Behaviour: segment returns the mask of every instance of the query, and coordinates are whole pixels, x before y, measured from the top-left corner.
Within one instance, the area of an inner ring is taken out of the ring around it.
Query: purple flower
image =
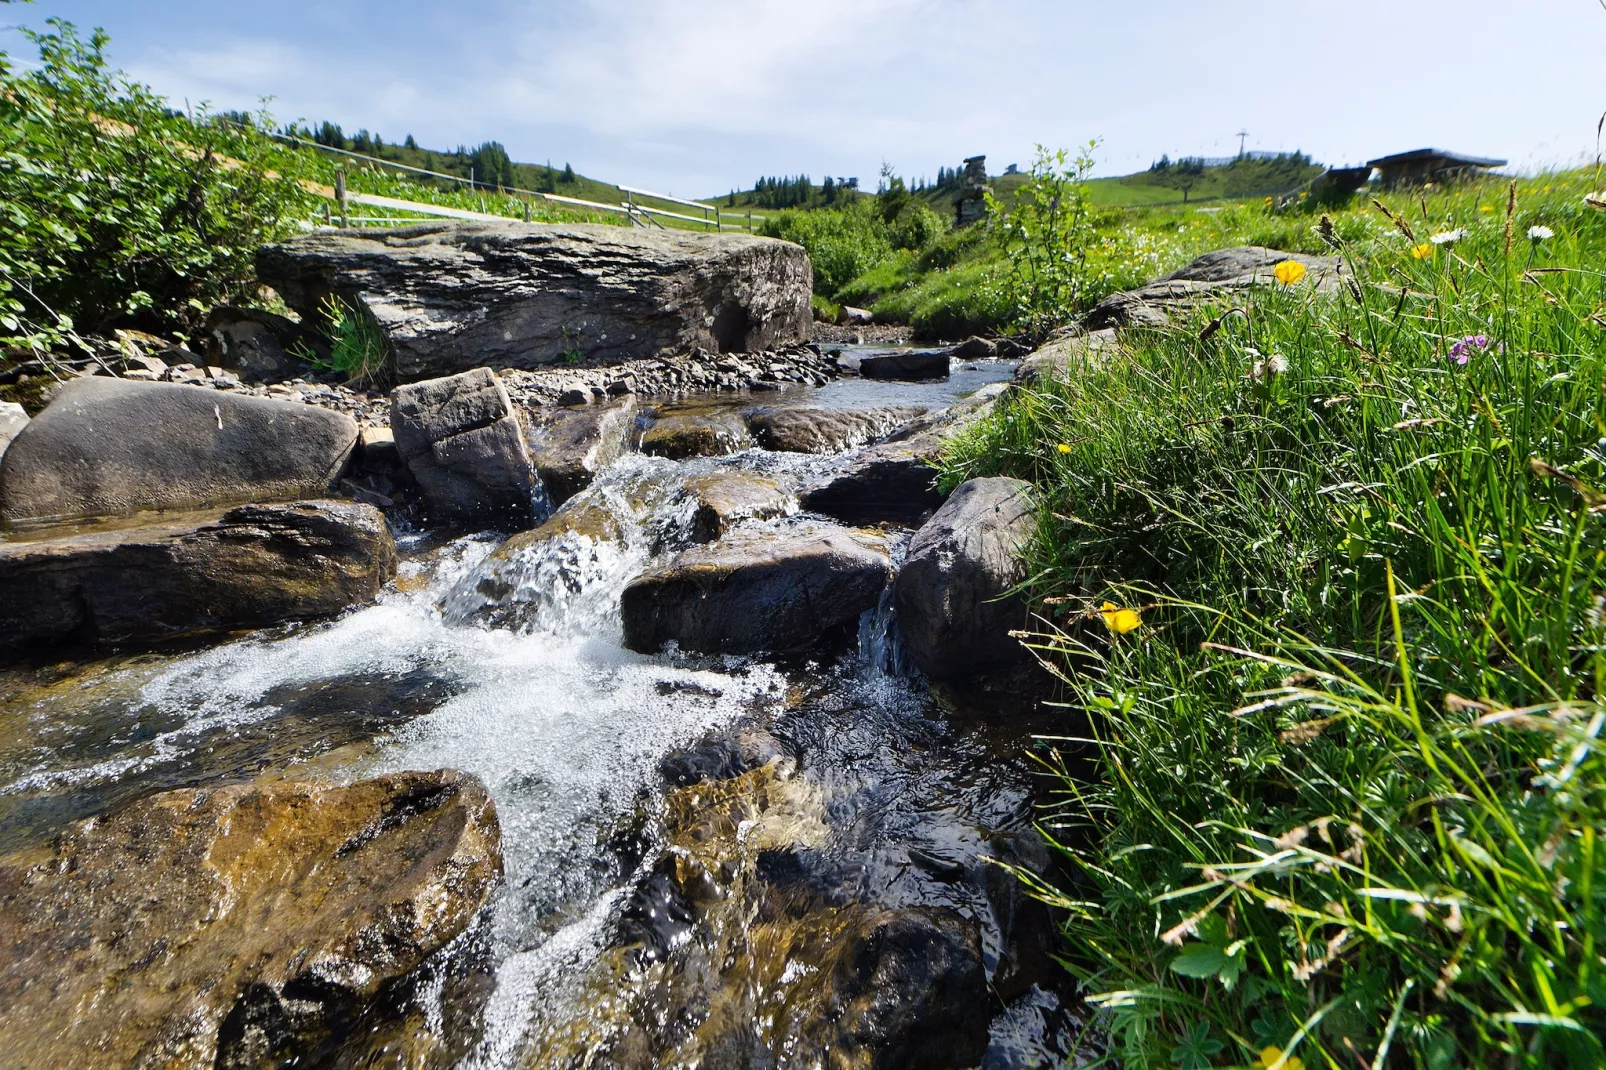
[[[1467,365],[1474,351],[1481,352],[1487,350],[1490,345],[1490,340],[1487,335],[1479,334],[1466,336],[1451,346],[1448,356],[1459,365]],[[1502,343],[1499,350],[1504,351],[1504,344]]]
[[[1457,342],[1451,348],[1448,355],[1460,365],[1466,365],[1470,359],[1470,352],[1465,342]]]

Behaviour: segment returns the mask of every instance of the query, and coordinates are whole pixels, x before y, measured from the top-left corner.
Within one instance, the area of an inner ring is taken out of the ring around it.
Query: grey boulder
[[[1027,483],[1012,478],[983,478],[962,484],[912,539],[905,562],[893,585],[893,605],[905,649],[916,666],[935,680],[971,680],[1026,661],[1020,642],[1008,633],[1027,624],[1026,604],[1017,596],[1003,597],[1025,577],[1020,552],[1036,524]]]
[[[134,527],[113,527],[60,537],[24,537],[0,542],[0,660],[59,655],[67,647],[102,644],[141,649],[196,634],[263,627],[285,621],[329,616],[374,600],[396,569],[396,548],[382,514],[372,506],[337,500],[243,506],[185,515]]]
[[[828,454],[863,445],[886,435],[902,424],[927,412],[924,408],[908,406],[888,406],[875,408],[847,410],[805,407],[750,411],[744,417],[748,428],[760,447],[770,451]]]
[[[302,375],[306,369],[304,358],[327,360],[330,355],[329,344],[321,335],[285,317],[259,310],[223,305],[211,309],[206,320],[206,360],[209,365],[236,371],[243,382],[281,382]]]
[[[10,444],[29,422],[29,418],[23,406],[13,402],[0,402],[0,458],[2,458]]]
[[[431,223],[390,231],[311,234],[263,248],[257,255],[258,274],[309,322],[330,292],[365,306],[388,337],[399,379],[406,381],[450,374],[485,364],[526,369],[549,365],[578,353],[587,362],[607,364],[688,353],[700,347],[717,353],[770,350],[807,340],[812,318],[812,272],[807,254],[799,245],[746,235],[692,233],[597,225],[536,225],[509,223]]]
[[[1095,331],[1070,334],[1052,340],[1024,358],[1016,369],[1013,379],[1017,385],[1028,386],[1040,385],[1050,381],[1067,379],[1074,371],[1100,364],[1109,360],[1119,349],[1118,331],[1112,327]]]
[[[885,550],[869,538],[826,525],[808,525],[785,531],[739,528],[717,542],[685,551],[666,564],[634,579],[624,590],[620,607],[626,647],[643,653],[657,652],[672,642],[689,651],[736,654],[808,649],[856,622],[864,611],[875,606],[893,569]]]
[[[0,470],[0,515],[9,523],[102,516],[152,509],[189,509],[240,502],[322,496],[340,475],[355,447],[359,428],[349,416],[323,408],[183,385],[134,382],[104,377],[81,377],[60,388],[49,406],[21,431],[6,452]]]
[[[1307,268],[1307,278],[1297,285],[1329,292],[1338,286],[1343,268],[1343,259],[1285,252],[1258,246],[1242,246],[1207,253],[1180,270],[1133,291],[1112,294],[1088,313],[1082,325],[1092,331],[1113,327],[1165,327],[1201,303],[1237,294],[1251,287],[1273,284],[1273,268],[1282,261],[1294,261]]]
[[[462,526],[501,525],[525,528],[533,521],[536,475],[519,417],[500,378],[484,367],[456,375],[400,387],[391,394],[391,425],[398,453],[418,483],[426,514],[430,521]]]
[[[860,362],[860,374],[866,378],[884,380],[900,380],[915,381],[947,378],[950,370],[948,353],[941,351],[904,351],[863,357]]]

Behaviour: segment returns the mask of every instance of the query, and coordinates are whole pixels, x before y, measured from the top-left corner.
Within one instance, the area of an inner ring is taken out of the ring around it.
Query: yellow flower
[[[1425,242],[1412,247],[1412,255],[1418,260],[1426,259],[1432,256],[1434,251],[1433,243]]]
[[[1061,443],[1056,446],[1058,452],[1062,454],[1068,454],[1072,452],[1072,449],[1070,445],[1066,443]]]
[[[1264,1068],[1271,1068],[1284,1058],[1282,1050],[1274,1046],[1267,1046],[1260,1054],[1259,1065]],[[1302,1059],[1297,1056],[1290,1055],[1282,1062],[1282,1070],[1303,1070],[1304,1066]]]
[[[1117,634],[1126,634],[1136,630],[1141,624],[1139,613],[1134,609],[1118,607],[1113,603],[1106,600],[1100,608],[1100,613],[1108,629]]]
[[[1274,277],[1282,286],[1290,287],[1301,281],[1308,274],[1305,266],[1297,261],[1287,260],[1276,264],[1272,272]]]
[[[1488,213],[1494,211],[1494,207],[1491,205],[1484,204],[1486,205],[1480,205],[1479,212]]]

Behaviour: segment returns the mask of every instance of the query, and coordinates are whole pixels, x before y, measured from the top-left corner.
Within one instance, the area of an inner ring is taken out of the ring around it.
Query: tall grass
[[[1129,336],[1112,358],[1014,396],[953,446],[946,481],[1003,471],[1034,480],[1044,503],[1031,580],[1048,616],[1041,651],[1061,671],[1088,730],[1059,744],[1059,798],[1044,827],[1077,872],[1069,887],[1039,889],[1066,910],[1064,957],[1102,1007],[1125,1065],[1342,1067],[1601,1066],[1606,1025],[1606,866],[1595,842],[1606,813],[1602,641],[1606,618],[1606,287],[1606,214],[1584,205],[1591,175],[1573,174],[1497,187],[1485,185],[1389,199],[1390,214],[1357,209],[1301,236],[1346,257],[1356,282],[1322,294],[1306,282],[1242,294],[1237,310],[1204,308],[1175,330]],[[1116,635],[1095,608],[1109,602],[1140,610],[1142,627]],[[1094,754],[1101,777],[1080,783],[1068,763],[1078,748]],[[1251,226],[1290,226],[1289,218],[1260,217]]]

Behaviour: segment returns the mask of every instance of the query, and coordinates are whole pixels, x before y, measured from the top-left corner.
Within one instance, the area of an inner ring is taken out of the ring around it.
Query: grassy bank
[[[1030,585],[1045,607],[1044,656],[1063,673],[1086,739],[1060,741],[1058,754],[1091,752],[1102,775],[1081,783],[1060,769],[1060,800],[1046,824],[1075,878],[1043,892],[1065,910],[1063,952],[1115,1036],[1115,1056],[1129,1066],[1391,1067],[1600,1066],[1606,1021],[1606,855],[1596,845],[1606,810],[1606,764],[1600,749],[1606,629],[1606,213],[1584,203],[1596,176],[1584,173],[1497,185],[1385,198],[1394,218],[1368,206],[1337,214],[1324,239],[1312,219],[1236,209],[1210,217],[1140,216],[1139,236],[1165,233],[1158,220],[1185,221],[1172,240],[1335,247],[1354,268],[1357,285],[1323,296],[1304,282],[1254,292],[1212,332],[1204,329],[1227,308],[1205,309],[1174,331],[1133,334],[1109,361],[1015,395],[951,450],[945,481],[1001,472],[1033,480],[1043,505]]]

